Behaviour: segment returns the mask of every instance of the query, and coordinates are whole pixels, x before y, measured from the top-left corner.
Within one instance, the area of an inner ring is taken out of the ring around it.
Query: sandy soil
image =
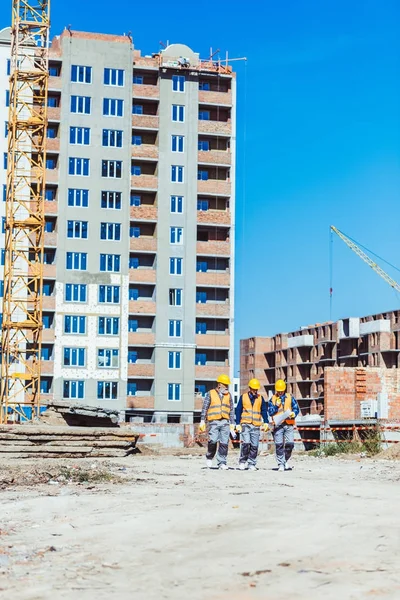
[[[400,598],[400,529],[399,500],[400,463],[386,460],[296,457],[294,471],[282,473],[273,470],[273,457],[261,458],[258,472],[206,470],[200,456],[136,456],[127,459],[95,464],[119,479],[115,482],[68,483],[68,477],[54,484],[55,461],[36,463],[23,462],[23,469],[1,462],[3,483],[0,493],[0,598],[9,600],[109,599],[244,600],[262,599],[301,600],[396,599]],[[90,467],[87,461],[70,461],[56,463]]]

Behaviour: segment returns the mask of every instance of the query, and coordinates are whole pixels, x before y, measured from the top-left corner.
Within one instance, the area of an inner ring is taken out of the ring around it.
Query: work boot
[[[206,459],[206,464],[207,468],[212,468],[213,464],[213,463],[212,459]]]
[[[249,466],[249,470],[253,471],[257,471],[259,469],[254,465],[253,464]]]
[[[286,470],[284,471],[289,471],[293,470],[293,466],[289,466],[286,462],[284,469]]]
[[[242,470],[246,470],[247,466],[247,463],[242,462],[240,463],[239,464],[239,469]]]
[[[280,465],[278,469],[279,472],[284,472],[285,470],[285,469],[284,465]]]
[[[219,465],[219,469],[224,470],[228,470],[229,468],[226,463],[222,463],[220,464]]]

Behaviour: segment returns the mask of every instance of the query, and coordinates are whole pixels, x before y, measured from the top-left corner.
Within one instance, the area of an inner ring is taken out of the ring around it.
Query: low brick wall
[[[326,420],[357,420],[361,418],[360,403],[366,400],[376,400],[379,394],[386,394],[388,399],[388,420],[400,420],[400,369],[388,369],[380,367],[355,368],[341,367],[331,367],[325,369],[324,411]]]

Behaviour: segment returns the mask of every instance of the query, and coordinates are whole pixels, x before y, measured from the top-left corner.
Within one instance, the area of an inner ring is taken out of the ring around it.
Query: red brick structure
[[[369,388],[366,389],[365,367],[378,367],[384,372],[396,372],[400,365],[400,310],[358,318],[348,318],[333,322],[317,323],[289,333],[280,333],[271,337],[253,337],[240,341],[240,377],[241,391],[245,389],[250,378],[255,377],[259,379],[266,393],[273,391],[276,379],[282,378],[287,382],[289,391],[298,399],[303,415],[310,414],[323,415],[326,401],[326,373],[328,367],[341,367],[354,368],[346,372],[343,385],[343,396],[357,390],[357,401],[363,399]],[[356,415],[358,408],[345,409],[353,416],[342,416],[341,418],[360,418]],[[387,375],[390,381],[396,375]]]
[[[360,408],[362,401],[371,400],[377,400],[381,395],[388,404],[388,420],[400,420],[400,373],[399,369],[373,368],[350,368],[337,367],[325,369],[325,399],[324,406],[325,420],[357,420],[362,417]]]

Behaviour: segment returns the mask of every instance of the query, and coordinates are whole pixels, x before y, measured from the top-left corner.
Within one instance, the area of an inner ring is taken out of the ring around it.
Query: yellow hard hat
[[[281,379],[280,379],[276,381],[275,386],[275,390],[279,392],[284,392],[286,389],[286,383]]]
[[[250,380],[248,384],[248,387],[255,390],[259,390],[261,386],[259,380],[254,378]]]
[[[225,374],[221,374],[217,379],[217,383],[220,383],[227,386],[230,385],[231,382],[229,376]]]

